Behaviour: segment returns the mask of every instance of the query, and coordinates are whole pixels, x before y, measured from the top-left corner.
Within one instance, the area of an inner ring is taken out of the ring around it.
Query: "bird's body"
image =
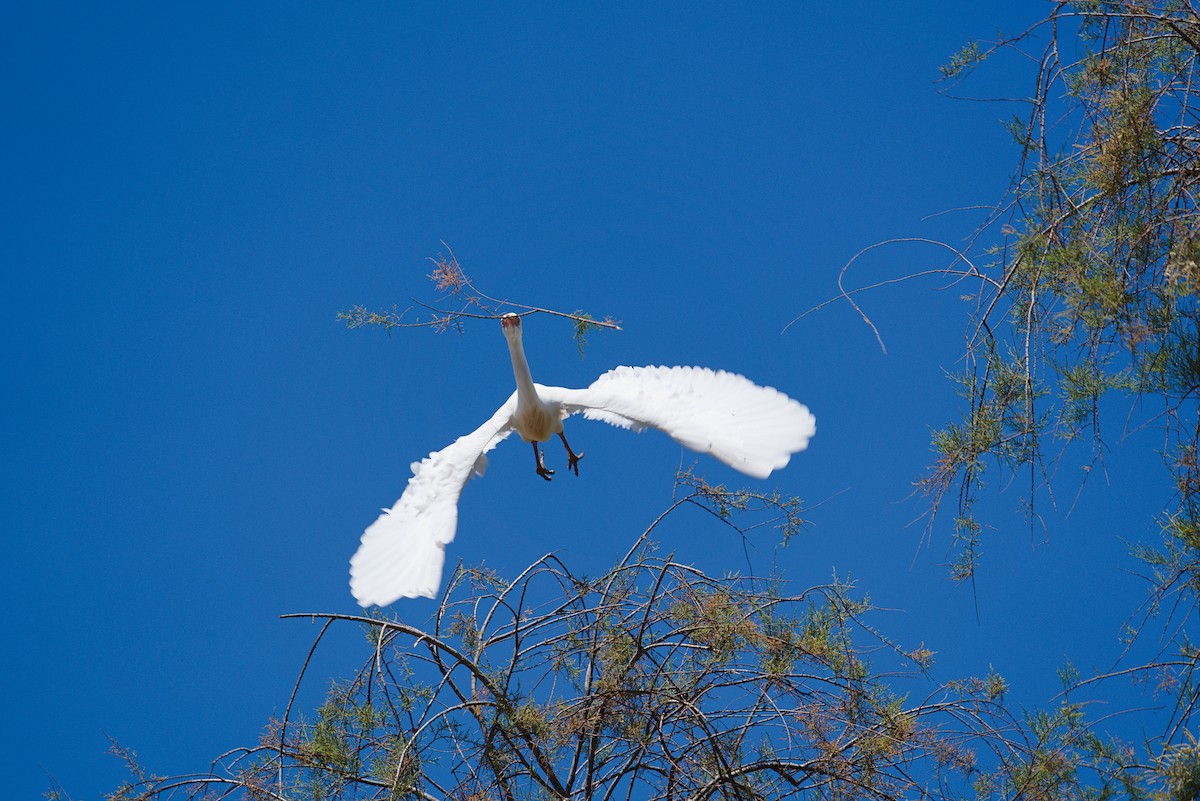
[[[518,395],[518,405],[511,418],[511,423],[514,430],[525,442],[539,443],[548,441],[555,434],[562,433],[564,416],[562,404],[545,403],[537,399],[522,408]]]
[[[578,475],[578,461],[584,455],[573,453],[563,433],[563,419],[574,414],[639,431],[649,427],[662,430],[683,446],[712,456],[746,474],[760,479],[788,464],[791,454],[804,449],[815,432],[815,419],[807,408],[773,388],[758,386],[740,375],[696,367],[619,367],[604,374],[584,390],[534,384],[523,351],[519,316],[505,315],[501,321],[509,347],[517,389],[489,420],[473,432],[412,465],[413,475],[400,499],[367,528],[351,564],[351,591],[361,606],[386,605],[401,597],[435,597],[440,583],[446,544],[454,540],[458,497],[472,474],[483,475],[487,465],[486,453],[514,431],[534,448],[538,474],[548,481],[554,472],[546,468],[538,445],[558,434],[567,450],[569,467]]]

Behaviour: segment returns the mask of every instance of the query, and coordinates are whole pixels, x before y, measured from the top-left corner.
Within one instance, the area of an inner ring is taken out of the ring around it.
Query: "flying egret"
[[[791,454],[803,450],[815,432],[815,418],[806,407],[773,388],[759,386],[740,375],[697,367],[618,367],[602,375],[586,389],[571,389],[534,384],[522,346],[520,316],[509,313],[501,318],[517,389],[484,425],[411,466],[413,475],[399,500],[363,532],[360,546],[350,562],[350,591],[361,606],[387,605],[401,597],[435,597],[441,581],[445,546],[455,538],[458,497],[472,474],[482,476],[487,466],[486,453],[514,431],[534,448],[537,474],[549,481],[554,471],[547,469],[539,445],[558,434],[567,450],[568,468],[577,474],[580,455],[573,452],[563,433],[563,420],[573,414],[634,430],[659,429],[690,450],[710,454],[733,468],[758,479],[788,464]]]

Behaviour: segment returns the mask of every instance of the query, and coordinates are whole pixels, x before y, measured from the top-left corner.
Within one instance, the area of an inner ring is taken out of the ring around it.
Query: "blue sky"
[[[781,333],[789,319],[835,294],[837,270],[860,248],[896,235],[961,240],[977,222],[976,212],[927,215],[998,200],[1016,154],[997,122],[1015,109],[938,97],[935,69],[966,41],[1024,27],[1047,9],[1034,2],[862,4],[659,5],[325,4],[11,5],[2,10],[7,208],[0,234],[6,280],[1,345],[7,381],[0,464],[10,655],[2,662],[7,714],[20,736],[7,747],[12,798],[35,798],[55,777],[75,799],[98,799],[123,777],[105,735],[135,749],[158,774],[201,769],[219,752],[254,741],[270,714],[281,712],[316,629],[280,613],[354,610],[346,569],[363,527],[401,493],[411,462],[480,424],[511,392],[511,371],[498,325],[469,325],[464,333],[346,331],[334,314],[356,303],[378,308],[431,297],[428,261],[447,241],[485,292],[530,304],[620,318],[624,332],[595,334],[582,361],[563,321],[527,318],[525,343],[537,381],[579,387],[617,364],[696,364],[738,371],[808,403],[819,423],[811,448],[761,486],[806,498],[814,525],[783,553],[788,578],[802,587],[849,574],[881,607],[879,629],[938,651],[938,679],[998,668],[1023,704],[1055,693],[1054,669],[1069,655],[1085,672],[1112,664],[1119,626],[1143,595],[1119,539],[1145,537],[1168,492],[1150,440],[1114,445],[1107,484],[1093,481],[1069,517],[1075,467],[1062,470],[1067,502],[1046,511],[1048,538],[1015,515],[1020,486],[987,501],[997,529],[987,543],[976,595],[945,580],[948,519],[925,548],[910,485],[929,458],[929,429],[954,416],[958,404],[943,374],[956,368],[970,306],[935,282],[898,285],[863,300],[890,349],[886,356],[850,308],[836,303]],[[664,437],[573,421],[570,441],[587,454],[580,479],[562,474],[550,485],[533,476],[527,449],[508,442],[495,452],[488,477],[467,487],[449,562],[484,562],[510,575],[551,548],[585,573],[611,564],[668,503],[681,449]],[[343,631],[319,654],[300,698],[309,704],[365,658],[356,632]],[[851,274],[861,283],[946,264],[943,252],[906,245],[874,253]],[[736,549],[681,526],[666,544],[681,557],[720,563]],[[1029,80],[1010,63],[967,88],[1022,95]],[[709,459],[698,466],[711,481],[747,482]],[[414,600],[396,609],[418,623],[433,604]]]

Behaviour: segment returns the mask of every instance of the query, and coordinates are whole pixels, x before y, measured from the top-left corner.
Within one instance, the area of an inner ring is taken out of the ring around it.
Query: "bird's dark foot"
[[[547,481],[551,481],[555,471],[546,467],[544,460],[544,452],[538,450],[535,445],[535,452],[537,455],[537,466],[536,473]]]
[[[573,452],[564,434],[560,431],[559,436],[566,450],[568,457],[568,469],[574,472],[575,476],[579,476],[578,463],[585,455],[582,453],[577,454]]]

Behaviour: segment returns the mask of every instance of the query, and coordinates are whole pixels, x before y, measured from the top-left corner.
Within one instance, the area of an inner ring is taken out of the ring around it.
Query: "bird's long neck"
[[[518,404],[524,406],[536,402],[537,397],[529,367],[525,356],[519,331],[512,335],[506,337],[509,348],[517,390]]]

